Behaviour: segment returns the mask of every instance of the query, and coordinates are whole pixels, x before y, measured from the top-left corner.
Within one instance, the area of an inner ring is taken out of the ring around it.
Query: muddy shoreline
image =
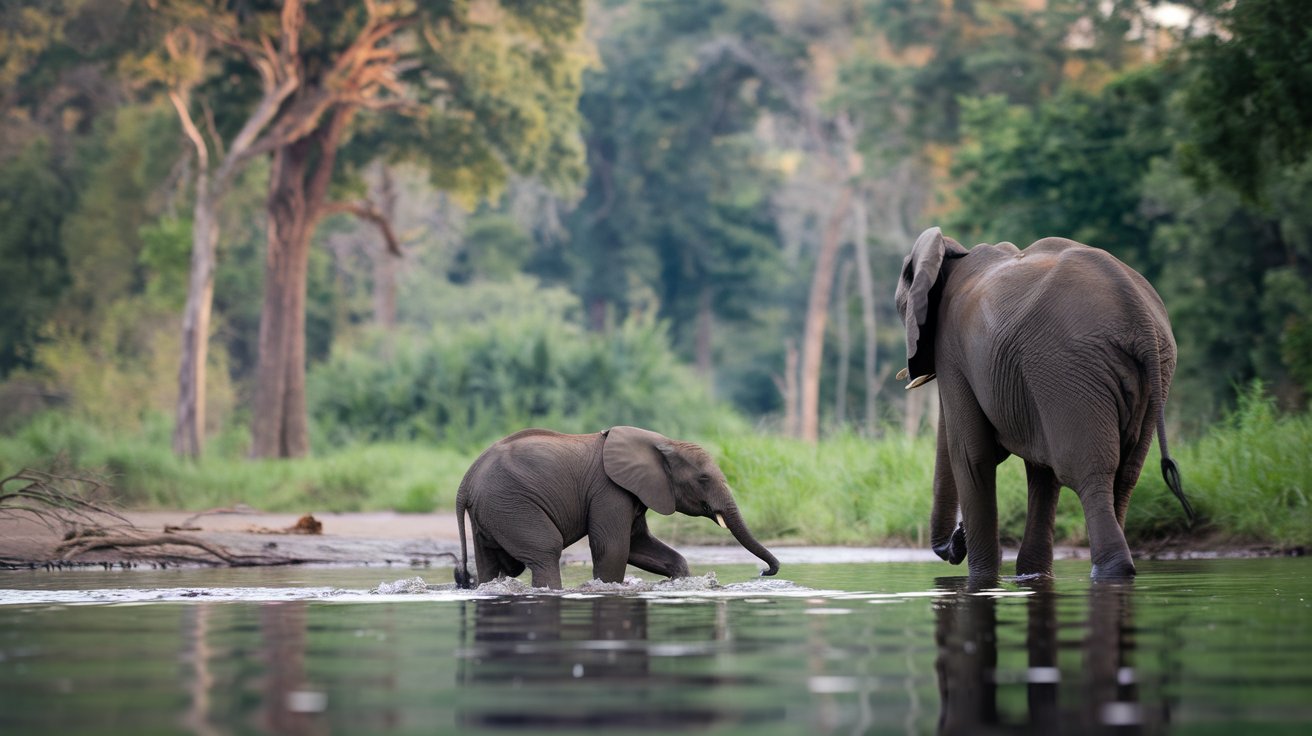
[[[164,534],[166,530],[225,550],[242,559],[263,559],[262,564],[373,566],[450,567],[461,551],[454,513],[404,514],[394,512],[316,513],[313,518],[323,526],[318,534],[291,533],[301,516],[239,509],[219,512],[147,511],[123,513],[140,535]],[[195,547],[155,546],[88,550],[65,560],[60,549],[63,530],[50,528],[32,519],[0,515],[0,569],[62,569],[88,567],[145,567],[226,564]],[[782,564],[939,561],[929,550],[895,547],[846,547],[776,544],[770,546]],[[1203,559],[1301,555],[1304,550],[1254,546],[1205,549],[1158,545],[1135,551],[1140,559]],[[693,564],[755,564],[760,561],[739,546],[674,545]],[[561,560],[567,564],[586,564],[590,558],[586,539],[568,548]],[[1056,559],[1088,559],[1087,547],[1060,547],[1055,552]],[[1006,548],[1003,559],[1014,559],[1015,550]]]

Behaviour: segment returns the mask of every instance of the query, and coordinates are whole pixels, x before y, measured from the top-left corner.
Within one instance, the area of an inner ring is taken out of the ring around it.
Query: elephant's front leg
[[[966,555],[966,545],[963,525],[958,524],[957,520],[959,504],[956,484],[953,476],[945,423],[940,406],[940,418],[938,426],[933,486],[933,501],[931,513],[930,536],[931,549],[942,559],[954,565],[961,563]]]
[[[946,437],[952,473],[964,519],[969,575],[973,580],[982,584],[997,580],[1001,564],[1001,547],[998,532],[996,486],[996,469],[998,448],[993,428],[967,387],[959,386],[950,394],[947,386],[940,386],[942,401],[945,406],[943,421],[947,427]]]
[[[1016,568],[1017,575],[1050,575],[1052,570],[1054,528],[1060,484],[1051,468],[1026,461],[1028,496],[1026,523],[1017,559]]]
[[[631,539],[635,516],[643,511],[632,497],[617,488],[614,493],[599,494],[588,507],[587,531],[593,564],[593,577],[607,583],[619,583],[623,581],[624,572],[629,560]]]
[[[680,553],[651,535],[644,516],[639,516],[634,522],[630,546],[628,563],[643,570],[673,578],[688,577],[689,570],[686,560]]]

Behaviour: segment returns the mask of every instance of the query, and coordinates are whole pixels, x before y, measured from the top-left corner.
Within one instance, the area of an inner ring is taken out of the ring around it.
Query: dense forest
[[[906,360],[892,296],[902,258],[921,229],[934,224],[965,244],[1066,236],[1108,250],[1150,278],[1170,310],[1180,354],[1170,408],[1172,432],[1196,437],[1232,410],[1244,388],[1259,379],[1282,411],[1305,412],[1312,379],[1312,5],[1301,0],[707,0],[566,0],[436,3],[408,0],[11,0],[0,14],[0,429],[10,434],[52,412],[118,435],[161,433],[179,455],[297,456],[385,440],[473,447],[526,424],[586,432],[625,422],[693,436],[753,431],[805,438],[913,433],[932,412],[930,392],[904,392],[893,376]]]

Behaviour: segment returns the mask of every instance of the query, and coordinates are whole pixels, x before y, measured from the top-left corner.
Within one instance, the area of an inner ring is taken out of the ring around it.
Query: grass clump
[[[1197,440],[1171,450],[1181,468],[1185,491],[1201,518],[1193,531],[1185,528],[1184,516],[1155,468],[1156,449],[1151,454],[1127,516],[1127,535],[1134,539],[1187,535],[1223,544],[1268,544],[1289,547],[1312,544],[1312,424],[1312,414],[1281,415],[1259,381],[1240,393],[1238,406],[1232,413]]]
[[[42,415],[17,433],[0,439],[0,472],[12,473],[25,466],[41,470],[91,472],[112,485],[116,502],[127,508],[200,510],[244,503],[261,510],[286,512],[388,510],[419,512],[453,508],[457,484],[476,454],[449,448],[437,448],[411,443],[381,443],[340,448],[328,455],[291,460],[250,460],[238,452],[211,452],[197,462],[177,458],[171,453],[167,431],[149,430],[141,434],[104,433],[80,420],[57,414]]]
[[[199,510],[242,503],[267,511],[450,511],[460,479],[487,442],[479,438],[447,443],[393,440],[341,445],[315,457],[292,460],[247,460],[243,432],[234,431],[212,441],[210,452],[197,463],[175,458],[169,450],[169,423],[163,416],[144,422],[141,432],[103,432],[85,420],[49,413],[0,438],[0,473],[11,474],[21,469],[87,471],[104,475],[125,507]],[[910,438],[892,431],[879,441],[841,433],[816,444],[747,432],[731,422],[729,430],[702,443],[725,471],[749,527],[765,543],[927,546],[935,449],[933,436]],[[1158,451],[1152,450],[1127,514],[1127,538],[1139,545],[1165,539],[1196,545],[1263,544],[1287,547],[1312,544],[1312,415],[1280,416],[1258,385],[1245,392],[1236,411],[1201,438],[1172,446],[1200,521],[1192,530],[1158,472]],[[1023,462],[1013,457],[998,467],[999,530],[1005,544],[1017,544],[1023,533],[1027,501]],[[728,534],[705,519],[651,514],[649,520],[657,534],[674,543],[729,543]],[[1058,505],[1056,540],[1067,545],[1086,543],[1083,513],[1075,493],[1063,490]],[[653,424],[668,435],[696,439]]]

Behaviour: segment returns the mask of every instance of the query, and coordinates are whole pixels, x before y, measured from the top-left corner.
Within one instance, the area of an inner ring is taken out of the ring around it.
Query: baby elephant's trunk
[[[771,576],[777,574],[779,567],[778,561],[772,553],[756,540],[747,527],[735,505],[732,505],[723,515],[724,524],[742,546],[762,560],[767,564],[767,569],[760,572],[762,576]]]

